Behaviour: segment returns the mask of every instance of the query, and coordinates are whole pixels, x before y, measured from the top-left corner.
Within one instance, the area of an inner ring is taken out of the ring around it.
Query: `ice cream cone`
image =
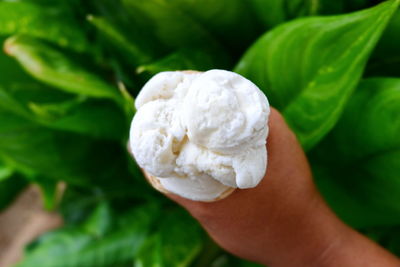
[[[158,191],[165,194],[174,194],[174,193],[170,191],[163,187],[163,186],[158,178],[149,174],[145,171],[143,171],[143,173],[146,179],[152,186],[154,188]],[[227,197],[235,191],[235,188],[229,187],[228,189],[223,192],[217,197],[213,199],[209,200],[201,200],[204,202],[214,202],[220,200],[221,200]]]
[[[265,96],[257,86],[238,74],[222,70],[210,70],[204,73],[192,70],[171,72],[162,72],[156,75],[145,84],[135,101],[137,111],[132,121],[130,133],[130,147],[138,164],[142,169],[144,176],[155,189],[166,194],[172,194],[195,201],[212,202],[226,198],[237,188],[251,188],[256,186],[264,175],[266,166],[266,151],[265,142],[268,131],[267,123],[269,112],[269,105]]]
[[[158,178],[149,174],[145,171],[143,169],[143,173],[148,182],[152,185],[152,187],[159,191],[159,192],[167,194],[174,194],[174,193],[168,190],[163,186]],[[230,187],[219,195],[219,196],[213,199],[205,201],[203,199],[203,202],[212,202],[220,200],[225,198],[229,196],[236,189]],[[188,70],[181,71],[190,74],[201,73],[200,71]]]

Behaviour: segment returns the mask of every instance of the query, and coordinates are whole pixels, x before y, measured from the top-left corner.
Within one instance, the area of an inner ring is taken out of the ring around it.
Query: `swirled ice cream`
[[[190,71],[162,72],[150,79],[141,90],[135,102],[137,112],[133,119],[130,132],[130,148],[138,164],[148,175],[153,176],[166,191],[194,200],[209,201],[217,199],[236,188],[251,188],[256,186],[265,175],[267,162],[266,140],[268,133],[268,118],[270,111],[267,99],[257,86],[250,81],[235,73],[222,70],[211,70],[202,73]]]

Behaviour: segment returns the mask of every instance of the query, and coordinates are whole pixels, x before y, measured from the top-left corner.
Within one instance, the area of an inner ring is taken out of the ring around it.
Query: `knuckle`
[[[215,213],[210,204],[211,203],[206,203],[198,202],[200,203],[196,203],[195,207],[193,207],[190,211],[193,216],[200,221],[209,221],[214,219],[215,217]]]

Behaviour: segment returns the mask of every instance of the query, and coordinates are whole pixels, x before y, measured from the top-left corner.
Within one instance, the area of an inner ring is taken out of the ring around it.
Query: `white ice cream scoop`
[[[223,70],[212,70],[201,73],[190,71],[162,72],[150,79],[141,90],[135,102],[137,112],[132,122],[130,133],[130,148],[137,162],[151,183],[160,191],[173,193],[186,198],[199,201],[214,201],[226,196],[236,188],[251,188],[257,186],[266,172],[267,161],[266,140],[268,133],[268,119],[270,111],[268,101],[259,88],[250,81],[235,73]]]

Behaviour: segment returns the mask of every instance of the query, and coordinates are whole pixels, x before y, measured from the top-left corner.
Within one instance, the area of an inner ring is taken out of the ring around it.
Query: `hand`
[[[312,175],[306,157],[295,136],[286,124],[283,118],[276,110],[272,109],[270,119],[270,133],[267,141],[268,157],[268,163],[266,176],[257,187],[251,189],[237,190],[228,197],[220,201],[209,203],[192,201],[169,193],[169,197],[187,209],[202,225],[209,234],[221,247],[238,256],[246,259],[271,266],[400,266],[400,262],[393,256],[342,223],[328,208],[317,191],[312,180]]]

